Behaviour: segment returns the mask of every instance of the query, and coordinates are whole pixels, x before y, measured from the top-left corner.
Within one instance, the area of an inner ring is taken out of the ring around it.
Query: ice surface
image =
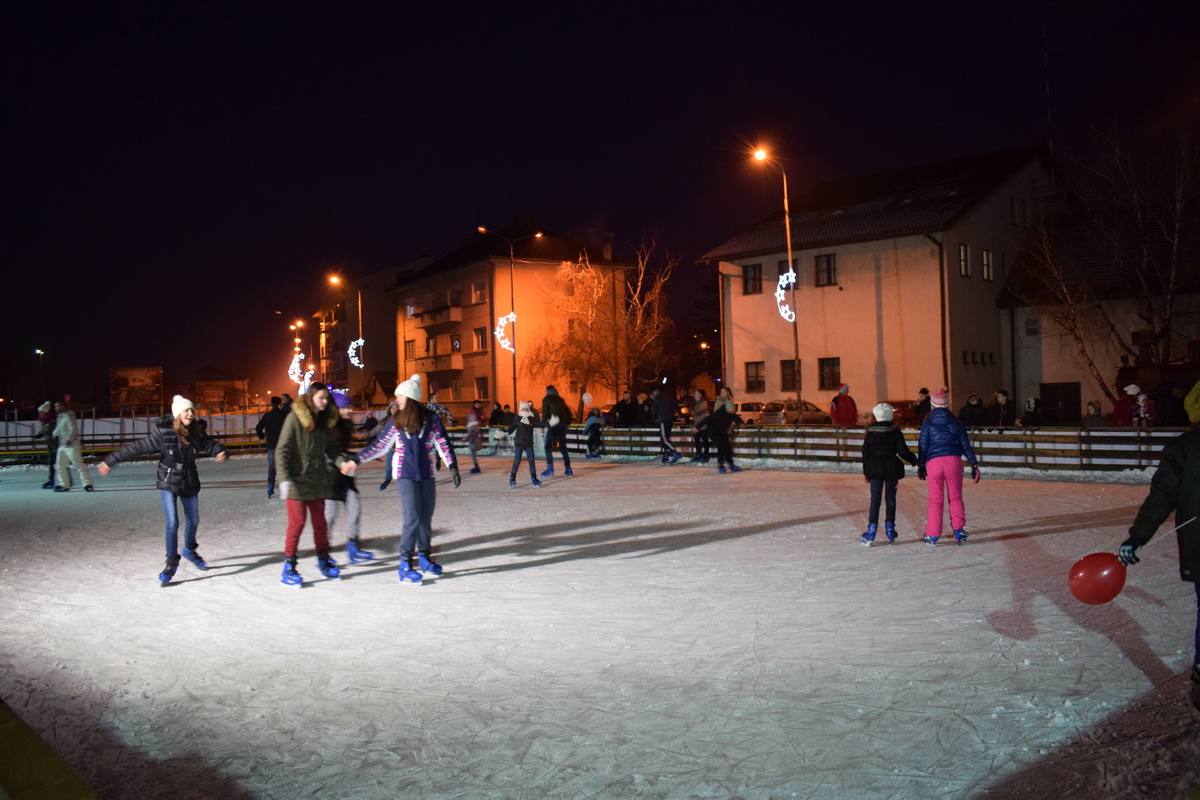
[[[969,544],[923,547],[924,483],[902,480],[898,544],[861,547],[869,491],[853,466],[801,465],[718,476],[712,466],[574,461],[575,475],[531,488],[524,468],[510,491],[507,460],[483,459],[483,473],[439,486],[434,544],[447,575],[417,587],[396,582],[399,503],[394,491],[379,492],[379,462],[362,468],[365,534],[379,561],[344,567],[340,582],[319,578],[307,531],[302,541],[303,590],[280,586],[284,503],[265,499],[263,458],[202,463],[200,550],[212,569],[182,564],[174,584],[161,589],[162,519],[151,463],[120,466],[92,494],[43,492],[44,470],[0,471],[0,695],[106,798],[970,798],[1049,797],[1186,798],[1200,786],[1200,719],[1185,699],[1195,610],[1193,586],[1179,581],[1173,536],[1148,546],[1118,600],[1102,607],[1079,604],[1067,591],[1067,570],[1083,554],[1116,548],[1146,490],[1147,472],[1107,476],[984,470],[984,482],[966,487]],[[333,532],[339,563],[344,535]]]

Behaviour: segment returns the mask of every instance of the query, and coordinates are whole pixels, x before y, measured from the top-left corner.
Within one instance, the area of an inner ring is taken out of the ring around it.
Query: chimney
[[[605,233],[602,238],[602,256],[604,260],[612,261],[612,255],[613,235],[610,233]]]

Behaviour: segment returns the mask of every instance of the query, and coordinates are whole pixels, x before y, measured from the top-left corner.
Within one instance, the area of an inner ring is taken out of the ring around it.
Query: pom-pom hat
[[[893,420],[894,413],[894,409],[890,404],[884,403],[878,403],[872,410],[875,419],[880,422],[888,422]]]
[[[174,395],[171,406],[172,416],[177,419],[186,409],[194,409],[194,405],[192,401],[180,395]]]
[[[423,396],[421,377],[419,374],[414,374],[407,380],[400,383],[396,388],[394,394],[398,397],[403,396],[421,403]]]
[[[1137,384],[1130,384],[1123,389],[1126,394],[1137,396],[1136,395],[1140,394],[1142,390],[1140,388]]]
[[[949,400],[948,392],[946,388],[940,388],[935,390],[930,397],[932,406],[939,407],[944,407],[948,406]]]

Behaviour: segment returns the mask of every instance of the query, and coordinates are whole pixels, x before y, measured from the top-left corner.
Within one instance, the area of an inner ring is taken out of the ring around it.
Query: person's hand
[[[1129,566],[1139,563],[1140,559],[1136,554],[1136,550],[1141,545],[1131,537],[1121,544],[1118,550],[1118,559],[1121,564],[1125,566]]]
[[[228,457],[227,451],[223,451],[214,457],[214,459],[218,463],[226,461]]]
[[[920,480],[925,481],[927,478],[927,470],[925,466],[918,466],[917,471],[917,475]]]
[[[461,485],[461,476],[459,470],[456,468],[452,468],[451,472],[451,476],[453,483],[454,487],[457,488]]]
[[[279,494],[282,500],[287,500],[292,486],[292,481],[284,481],[279,484]]]
[[[353,477],[356,473],[357,463],[351,459],[343,462],[340,468],[341,474]]]
[[[869,484],[870,483],[870,479],[869,477],[864,475],[864,482]]]
[[[971,474],[973,482],[977,484],[980,480],[981,475],[979,467],[977,465],[971,467]]]
[[[98,467],[99,474],[105,477],[109,475],[110,471],[110,467],[105,463],[101,462]]]

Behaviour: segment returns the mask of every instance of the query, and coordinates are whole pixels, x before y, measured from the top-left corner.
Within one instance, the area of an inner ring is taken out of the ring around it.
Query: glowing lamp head
[[[336,286],[341,283],[341,278],[336,275],[331,275],[328,279],[330,284]]]
[[[766,150],[762,148],[758,148],[753,154],[754,158],[759,161],[764,161],[768,158],[768,154]]]

